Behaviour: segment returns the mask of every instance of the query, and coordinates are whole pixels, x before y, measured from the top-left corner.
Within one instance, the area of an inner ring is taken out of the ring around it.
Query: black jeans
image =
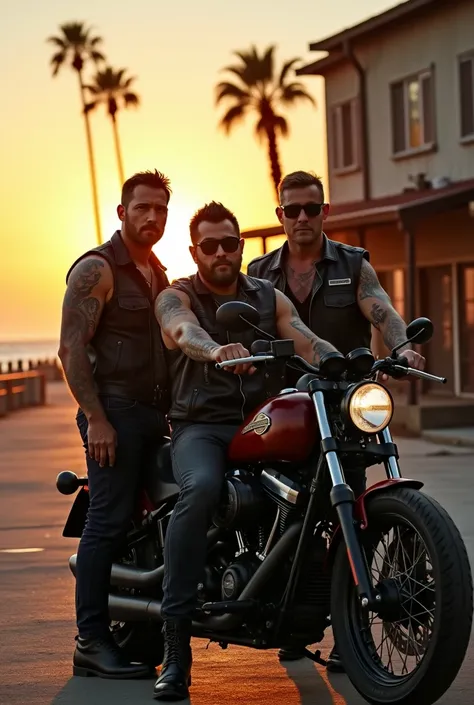
[[[118,558],[124,537],[130,525],[141,477],[153,459],[162,437],[169,434],[169,428],[164,415],[154,407],[143,405],[133,400],[108,396],[101,398],[107,418],[116,431],[117,437],[116,460],[113,467],[108,466],[102,467],[87,454],[87,436],[88,422],[82,410],[78,411],[76,419],[86,452],[90,504],[85,528],[80,541],[77,555],[76,612],[78,630],[81,637],[105,636],[108,632],[108,598],[110,575],[112,562]]]
[[[220,500],[227,463],[227,448],[239,426],[233,425],[174,423],[171,437],[172,445],[173,474],[181,492],[168,526],[165,543],[165,572],[163,586],[164,593],[162,612],[164,617],[181,618],[191,617],[196,606],[198,586],[204,576],[207,544],[206,536],[212,515]]]

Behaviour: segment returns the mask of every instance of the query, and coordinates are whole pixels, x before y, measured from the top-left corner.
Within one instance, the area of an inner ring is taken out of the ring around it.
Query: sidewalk
[[[427,430],[422,433],[422,438],[435,444],[440,444],[467,448],[470,447],[474,448],[474,427],[469,426],[467,427],[461,427]]]

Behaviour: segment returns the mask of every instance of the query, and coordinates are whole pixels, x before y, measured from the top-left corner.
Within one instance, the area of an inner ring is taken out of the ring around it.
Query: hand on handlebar
[[[212,359],[216,362],[222,362],[236,359],[249,357],[250,353],[244,346],[239,343],[230,343],[230,344],[219,347],[212,354]],[[238,375],[247,373],[248,374],[254,374],[257,368],[250,363],[240,364],[235,366],[224,368],[227,371]]]
[[[414,350],[405,350],[400,356],[398,360],[401,365],[414,369],[419,370],[424,370],[426,362],[425,358]],[[391,377],[385,373],[381,373],[381,377],[382,381],[386,381]],[[396,378],[402,379],[406,379],[406,375],[398,377]]]

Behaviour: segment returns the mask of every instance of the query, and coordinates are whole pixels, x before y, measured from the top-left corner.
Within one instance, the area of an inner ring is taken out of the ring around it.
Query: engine
[[[213,522],[217,527],[235,532],[236,549],[226,562],[219,554],[220,574],[220,594],[218,599],[229,600],[237,599],[273,545],[300,511],[299,507],[302,488],[296,483],[276,470],[266,467],[258,476],[244,470],[234,470],[227,474],[222,500],[213,517]],[[216,571],[213,571],[213,592],[216,593]],[[211,587],[208,579],[206,584]]]

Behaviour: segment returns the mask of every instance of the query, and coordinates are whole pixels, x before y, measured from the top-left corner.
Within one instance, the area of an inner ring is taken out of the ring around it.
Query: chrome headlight
[[[388,426],[392,418],[393,412],[393,403],[391,395],[382,385],[375,383],[363,383],[352,388],[348,393],[343,403],[343,409],[349,417],[354,425],[362,432],[372,434],[378,433]]]

